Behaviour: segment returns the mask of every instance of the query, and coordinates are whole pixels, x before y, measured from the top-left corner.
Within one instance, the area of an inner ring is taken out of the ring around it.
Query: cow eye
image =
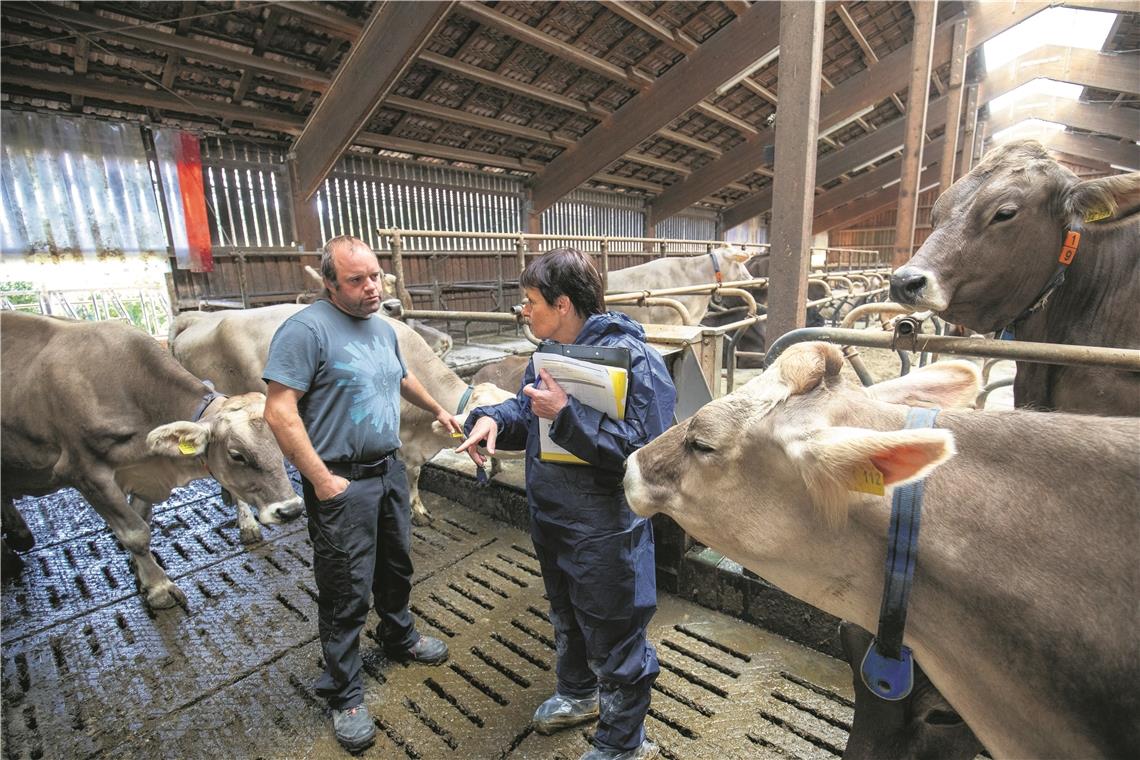
[[[231,460],[237,463],[242,464],[246,464],[248,460],[247,460],[246,456],[239,451],[230,449],[232,450],[228,450],[228,454]]]
[[[995,223],[1007,221],[1015,217],[1018,209],[1011,207],[1004,207],[999,209],[998,209],[993,218],[993,222]]]
[[[694,450],[703,453],[712,453],[717,449],[706,442],[696,438],[688,440],[688,445]]]

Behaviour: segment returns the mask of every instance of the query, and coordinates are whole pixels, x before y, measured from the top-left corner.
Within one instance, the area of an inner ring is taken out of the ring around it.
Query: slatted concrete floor
[[[266,529],[266,541],[247,549],[240,544],[232,511],[222,504],[212,481],[199,481],[156,509],[153,540],[156,555],[189,598],[188,608],[150,612],[139,597],[125,555],[103,523],[73,491],[20,504],[39,542],[21,575],[4,583],[2,597],[2,737],[5,758],[157,757],[345,758],[332,736],[328,713],[310,689],[321,668],[309,543],[303,521]],[[421,630],[447,640],[452,657],[443,667],[403,666],[377,655],[366,640],[366,699],[379,729],[377,742],[364,758],[575,758],[588,748],[589,730],[572,730],[547,738],[531,731],[528,718],[553,687],[553,643],[536,560],[526,534],[427,493],[436,522],[413,531],[417,573],[412,602]],[[705,608],[663,595],[651,631],[662,665],[647,726],[666,758],[834,758],[842,753],[852,715],[849,669],[842,663]]]

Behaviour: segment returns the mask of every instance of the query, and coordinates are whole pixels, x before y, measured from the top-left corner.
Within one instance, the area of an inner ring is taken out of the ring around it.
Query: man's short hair
[[[553,304],[559,296],[566,294],[579,316],[585,317],[605,312],[603,284],[601,278],[589,256],[574,248],[558,248],[547,252],[529,262],[520,276],[520,287],[537,289],[548,303]]]
[[[343,244],[348,244],[350,247],[357,244],[367,247],[363,241],[351,235],[341,235],[330,239],[323,245],[320,266],[320,274],[326,281],[337,284],[337,276],[333,254],[336,248]]]

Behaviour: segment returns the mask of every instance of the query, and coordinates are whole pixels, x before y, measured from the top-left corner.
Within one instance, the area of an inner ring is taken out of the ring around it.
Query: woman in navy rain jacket
[[[518,396],[495,406],[475,408],[466,421],[467,438],[458,448],[484,464],[476,444],[485,443],[487,451],[526,449],[526,481],[532,535],[551,609],[557,652],[557,691],[535,711],[534,725],[542,734],[598,718],[595,749],[582,756],[582,760],[651,758],[659,749],[645,738],[644,719],[649,706],[651,686],[659,671],[656,650],[646,639],[646,628],[657,607],[652,524],[629,511],[622,485],[626,457],[664,432],[672,422],[676,391],[660,354],[646,344],[642,326],[624,314],[605,311],[601,279],[588,257],[574,249],[553,250],[529,263],[519,280],[527,297],[523,310],[536,337],[562,343],[624,347],[630,352],[631,368],[624,420],[614,419],[569,397],[545,371],[536,379],[533,363],[528,366]],[[585,466],[539,460],[539,418],[551,419],[550,439],[589,464]]]

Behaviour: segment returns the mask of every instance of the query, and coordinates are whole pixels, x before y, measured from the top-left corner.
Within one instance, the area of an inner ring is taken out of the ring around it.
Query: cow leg
[[[153,504],[149,501],[142,499],[136,495],[131,494],[128,498],[131,507],[148,526],[151,524],[153,509]]]
[[[256,518],[250,505],[242,500],[235,500],[240,539],[243,544],[251,544],[260,542],[262,539],[262,531],[259,523]]]
[[[35,539],[22,516],[15,507],[12,498],[4,496],[0,510],[0,523],[2,523],[2,534],[7,547],[11,550],[22,552],[30,551],[35,546]]]
[[[495,478],[502,470],[501,460],[496,457],[490,457],[490,470],[488,474],[489,478]]]
[[[223,503],[235,508],[240,539],[243,544],[259,543],[262,539],[261,529],[250,505],[235,498],[227,489],[222,488],[220,492]]]
[[[177,603],[186,604],[187,600],[183,592],[172,582],[163,569],[159,566],[150,550],[151,527],[128,502],[126,495],[116,486],[111,478],[95,475],[76,485],[78,489],[96,511],[106,522],[120,542],[130,553],[141,589],[146,595],[146,602],[153,610],[170,607]]]
[[[412,507],[412,520],[414,525],[421,526],[431,525],[432,520],[431,516],[421,499],[418,486],[418,481],[421,469],[421,466],[412,466],[405,462],[408,478],[410,499]]]

